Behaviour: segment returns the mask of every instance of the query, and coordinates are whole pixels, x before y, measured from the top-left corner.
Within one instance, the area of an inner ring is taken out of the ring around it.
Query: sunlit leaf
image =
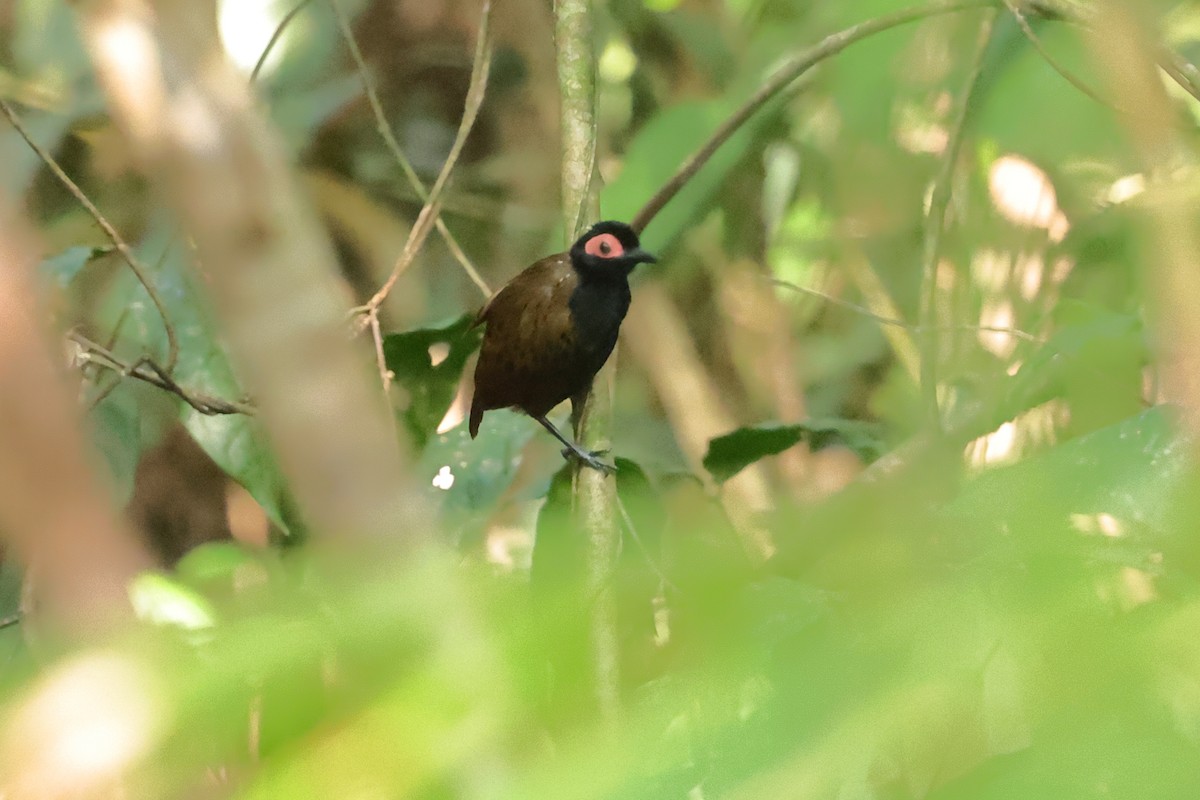
[[[443,433],[431,435],[416,467],[421,483],[427,486],[441,508],[448,527],[453,529],[482,514],[487,514],[512,481],[520,462],[520,455],[525,445],[540,426],[523,416],[507,410],[492,410],[484,416],[477,439],[471,439],[465,423]]]
[[[1069,525],[1074,514],[1076,527],[1083,527],[1098,514],[1106,514],[1127,532],[1161,528],[1179,482],[1188,474],[1191,448],[1177,430],[1171,408],[1160,405],[1121,422],[1070,441],[1017,464],[988,471],[968,484],[948,508],[952,513],[983,514],[996,521],[1008,519],[1054,519],[1058,525]],[[1096,520],[1092,532],[1101,533],[1101,522]]]
[[[200,594],[178,582],[163,575],[147,572],[139,575],[130,583],[129,592],[130,600],[139,618],[158,625],[173,626],[189,630],[208,628],[215,624],[215,613],[208,601]]]

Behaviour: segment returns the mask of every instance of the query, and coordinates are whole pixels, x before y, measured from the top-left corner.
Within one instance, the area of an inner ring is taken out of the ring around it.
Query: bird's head
[[[641,248],[637,233],[627,224],[616,221],[603,221],[595,224],[576,241],[569,252],[572,263],[581,276],[588,279],[626,278],[637,264],[657,262],[655,256]]]

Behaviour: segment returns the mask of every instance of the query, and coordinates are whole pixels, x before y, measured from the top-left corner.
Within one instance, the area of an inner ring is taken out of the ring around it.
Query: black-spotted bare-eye
[[[624,249],[617,237],[610,233],[602,233],[589,239],[585,245],[585,253],[602,258],[618,258],[624,255]]]

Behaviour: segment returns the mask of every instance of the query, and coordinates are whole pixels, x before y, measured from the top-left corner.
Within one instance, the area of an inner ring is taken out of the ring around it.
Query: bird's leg
[[[592,408],[588,402],[591,392],[592,385],[590,382],[587,387],[570,398],[571,413],[570,418],[573,434],[577,440],[581,428],[586,424],[587,416]],[[606,455],[610,452],[607,448],[590,452],[594,455]]]
[[[585,421],[586,412],[588,411],[587,400],[590,394],[592,383],[590,381],[586,387],[570,398],[570,405],[571,409],[570,420],[573,432],[577,438],[581,427]]]
[[[605,474],[614,474],[616,470],[614,466],[601,461],[595,453],[590,453],[582,449],[562,435],[554,425],[543,415],[533,417],[566,447],[563,452],[564,457],[575,457],[588,466]]]

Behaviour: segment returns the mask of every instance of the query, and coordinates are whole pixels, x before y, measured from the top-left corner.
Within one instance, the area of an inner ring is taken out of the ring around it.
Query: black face
[[[637,234],[628,224],[615,221],[603,221],[594,225],[577,240],[569,252],[573,264],[584,278],[620,277],[625,278],[637,264],[656,261],[655,257],[641,248]]]

